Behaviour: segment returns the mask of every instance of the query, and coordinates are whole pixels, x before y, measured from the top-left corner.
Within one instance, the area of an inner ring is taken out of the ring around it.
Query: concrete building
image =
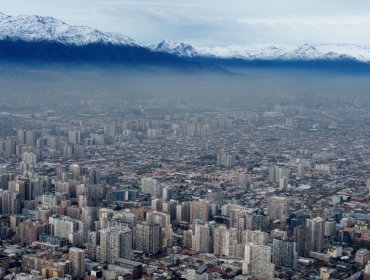
[[[206,223],[199,221],[195,221],[194,226],[194,232],[192,238],[192,249],[195,251],[199,252],[206,253],[210,252],[211,248],[211,242],[210,227],[208,223]]]
[[[146,216],[146,220],[148,223],[155,224],[159,224],[162,228],[166,228],[170,226],[171,224],[171,219],[169,214],[162,212],[154,211],[150,211],[152,212],[148,212]]]
[[[277,239],[273,239],[272,252],[272,262],[277,266],[294,269],[297,265],[298,255],[296,251],[296,244],[294,241]]]
[[[190,221],[190,203],[186,202],[184,202],[182,203],[177,205],[176,208],[176,219],[177,221],[188,222]]]
[[[257,230],[255,231],[249,230],[245,230],[243,233],[243,240],[244,244],[251,243],[255,244],[256,245],[266,245],[267,243],[268,237],[268,233]]]
[[[109,228],[105,229],[99,231],[100,243],[100,262],[103,263],[113,264],[117,258],[131,259],[133,257],[132,232],[130,229]],[[92,240],[95,236],[91,236]],[[93,245],[91,249],[93,250]]]
[[[69,259],[71,263],[71,275],[72,275],[74,279],[83,279],[85,275],[85,251],[81,249],[72,247],[74,248],[69,248]]]
[[[209,203],[205,200],[194,200],[190,202],[190,223],[193,223],[196,219],[200,220],[204,222],[208,222],[209,218]]]
[[[217,166],[225,167],[226,168],[230,168],[234,166],[235,164],[235,155],[222,152],[217,154]]]
[[[147,194],[149,194],[153,196],[157,196],[157,192],[158,182],[156,179],[149,177],[143,177],[141,181],[141,189],[142,193]]]
[[[325,234],[324,232],[325,237],[329,237],[335,235],[336,231],[336,224],[335,220],[330,220],[325,222]]]
[[[262,245],[256,245],[252,243],[245,244],[245,254],[243,262],[243,274],[247,274],[255,277],[270,280],[274,279],[275,265],[271,261],[271,247]]]
[[[317,217],[313,219],[307,219],[306,222],[306,231],[307,237],[306,242],[307,242],[306,246],[307,254],[312,251],[315,252],[321,252],[323,248],[324,237],[325,231],[325,223],[324,219],[320,217]]]
[[[268,215],[270,223],[276,221],[280,221],[283,227],[284,226],[286,225],[287,219],[289,212],[289,207],[290,199],[287,197],[279,197],[275,196],[270,198],[268,205]]]
[[[361,265],[363,265],[367,264],[370,259],[370,251],[366,249],[362,248],[357,251],[355,255],[355,262]]]
[[[145,222],[141,222],[143,223],[137,224],[134,228],[134,249],[139,250],[151,255],[156,254],[160,251],[161,239],[161,228],[159,224],[153,224]]]

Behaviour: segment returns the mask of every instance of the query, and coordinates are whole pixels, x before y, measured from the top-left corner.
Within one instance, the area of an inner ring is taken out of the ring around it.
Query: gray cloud
[[[259,43],[284,44],[317,43],[355,43],[365,45],[370,45],[370,1],[360,0],[309,0],[200,0],[188,0],[184,1],[166,0],[104,0],[10,0],[6,1],[0,0],[1,11],[10,15],[33,14],[54,16],[71,24],[86,25],[106,31],[123,33],[142,43],[151,44],[167,38],[188,42],[202,46],[227,45],[236,43],[245,44]]]

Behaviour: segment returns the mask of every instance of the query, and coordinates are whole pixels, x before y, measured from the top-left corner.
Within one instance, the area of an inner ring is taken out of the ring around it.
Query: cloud
[[[170,38],[182,41],[186,41],[201,46],[229,45],[234,43],[249,44],[255,43],[288,44],[313,43],[353,43],[370,45],[370,1],[362,0],[309,0],[229,0],[189,0],[185,1],[163,0],[80,0],[76,1],[70,0],[22,0],[6,1],[0,0],[0,6],[3,12],[13,15],[22,14],[29,14],[50,15],[61,19],[71,24],[86,25],[106,31],[123,33],[143,43],[148,44],[156,43],[163,39]]]

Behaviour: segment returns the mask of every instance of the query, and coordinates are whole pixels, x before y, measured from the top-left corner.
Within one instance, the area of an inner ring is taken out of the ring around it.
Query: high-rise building
[[[242,174],[237,174],[236,177],[236,186],[241,189],[243,190],[247,190],[248,188],[248,175],[245,173],[240,173]]]
[[[0,189],[1,212],[2,215],[13,215],[20,214],[21,212],[21,196],[19,192],[13,192],[8,190],[4,190]]]
[[[115,214],[115,217],[121,221],[122,222],[127,224],[131,228],[136,224],[137,220],[137,216],[133,213],[129,211],[120,211]]]
[[[268,173],[269,179],[269,181],[273,183],[275,183],[279,180],[277,179],[278,177],[278,166],[276,165],[272,165],[271,167],[270,165],[269,171],[269,175]]]
[[[44,182],[42,178],[31,178],[29,182],[30,186],[31,194],[31,200],[38,199],[47,191],[48,191],[48,184]]]
[[[231,154],[229,154],[222,152],[217,154],[217,166],[225,167],[226,168],[230,168],[234,166],[235,164],[235,155]]]
[[[210,202],[214,203],[219,206],[222,206],[223,204],[223,194],[222,190],[213,190],[209,189],[207,192],[207,200]]]
[[[183,232],[185,233],[183,233],[184,239],[183,244],[184,248],[190,249],[194,246],[192,246],[192,241],[193,231],[190,229]]]
[[[304,225],[299,225],[293,228],[293,239],[296,243],[296,250],[298,254],[298,256],[305,256],[306,254],[306,231],[306,226]]]
[[[77,164],[71,164],[69,167],[69,171],[73,174],[73,178],[75,179],[79,179],[81,176],[81,166]]]
[[[296,244],[294,241],[277,239],[273,239],[272,252],[272,262],[276,265],[281,267],[294,269],[296,267],[297,263],[298,255],[296,251]]]
[[[143,177],[141,181],[141,189],[142,193],[147,194],[149,194],[153,196],[158,196],[158,182],[156,179],[149,177]]]
[[[43,194],[41,200],[42,205],[45,206],[51,207],[52,206],[57,206],[58,202],[57,200],[57,196],[55,194],[47,193],[45,194]]]
[[[22,162],[26,163],[27,164],[36,164],[37,162],[37,154],[36,154],[32,152],[26,152],[22,153]]]
[[[162,192],[163,192],[162,196],[164,200],[165,199],[167,201],[171,199],[173,195],[173,188],[169,186],[165,186],[167,187],[164,187]]]
[[[242,210],[246,210],[248,209],[244,207],[237,204],[233,204],[229,203],[224,205],[221,207],[222,214],[223,216],[227,216],[231,217],[231,212],[233,211]]]
[[[173,231],[172,227],[167,227],[169,228],[162,228],[162,235],[161,246],[164,248],[169,248],[173,246]]]
[[[267,243],[268,237],[268,233],[257,230],[254,231],[250,230],[245,230],[243,233],[243,240],[244,244],[251,243],[255,244],[256,245],[266,245]]]
[[[210,227],[208,223],[205,223],[199,220],[195,220],[197,221],[194,221],[194,232],[192,238],[192,249],[195,251],[205,253],[209,253],[211,249],[211,236]]]
[[[106,228],[108,229],[103,229],[99,231],[100,243],[100,262],[103,263],[113,264],[117,258],[131,259],[133,256],[132,236],[132,232],[129,228],[124,229],[114,228]],[[94,236],[90,236],[94,242]]]
[[[110,136],[114,137],[115,135],[119,134],[120,130],[120,128],[117,124],[113,122],[109,122],[109,123],[104,124],[104,134]]]
[[[309,218],[309,214],[305,211],[301,209],[290,214],[289,219],[288,225],[291,230],[292,230],[297,226],[306,224],[306,219]]]
[[[17,238],[21,244],[25,244],[29,245],[38,240],[39,239],[39,235],[45,233],[49,233],[49,225],[47,224],[42,223],[29,220],[28,220],[21,222],[18,227]]]
[[[286,240],[288,239],[288,232],[283,230],[277,229],[273,229],[275,230],[272,230],[270,234],[271,238]]]
[[[88,233],[88,258],[94,261],[100,259],[100,250],[98,251],[99,246],[100,242],[100,231],[93,231]]]
[[[160,251],[161,237],[161,228],[159,224],[153,224],[145,222],[143,222],[134,226],[134,246],[136,250],[139,250],[144,252],[148,254],[156,254]]]
[[[18,143],[22,146],[26,144],[26,131],[23,129],[18,129],[17,132],[17,137]]]
[[[334,235],[336,232],[336,221],[334,220],[330,220],[325,222],[325,237],[329,237]]]
[[[262,245],[256,245],[252,243],[245,244],[245,254],[243,262],[243,274],[248,274],[254,277],[262,278],[263,279],[270,280],[274,279],[275,265],[271,261],[271,247]]]
[[[163,206],[164,200],[161,198],[153,198],[151,202],[151,206],[152,210],[158,211],[162,211],[163,210]]]
[[[231,258],[238,258],[242,259],[244,256],[244,247],[245,247],[243,243],[240,243],[239,232],[240,231],[236,228],[229,228],[229,229],[226,236],[226,248],[227,248],[226,252],[226,256],[230,257]]]
[[[301,178],[304,178],[305,176],[305,170],[306,172],[305,167],[305,166],[301,164],[299,164],[297,168],[297,176]]]
[[[100,222],[100,228],[103,229],[111,229],[113,228],[123,230],[124,230],[130,227],[129,226],[125,221],[118,217],[113,217],[115,218],[105,219],[101,219]]]
[[[323,248],[325,229],[325,223],[324,219],[320,217],[316,217],[316,218],[306,220],[307,240],[306,239],[307,243],[306,247],[307,253],[312,252],[310,251],[317,252],[321,252]]]
[[[10,137],[5,140],[5,150],[4,148],[5,153],[7,156],[11,156],[15,154],[16,154],[16,139]]]
[[[216,256],[221,256],[226,255],[226,239],[227,231],[228,231],[227,227],[222,225],[223,226],[219,226],[214,229],[213,242],[213,251]]]
[[[171,201],[167,201],[163,202],[162,208],[163,212],[164,212],[170,215],[171,221],[171,222],[176,219],[176,214],[177,202],[173,200],[169,200]]]
[[[190,223],[193,223],[196,219],[200,220],[204,222],[208,222],[209,218],[209,205],[207,201],[205,200],[194,200],[190,202]]]
[[[228,217],[229,215],[230,219],[230,226],[233,227],[238,227],[242,224],[244,230],[246,228],[247,224],[247,218],[250,213],[251,212],[247,209],[243,207],[237,206],[239,207],[230,207],[233,209],[230,209]]]
[[[85,254],[84,250],[78,248],[74,248],[74,247],[69,249],[69,259],[71,263],[71,274],[73,277],[73,279],[83,279],[85,275]]]
[[[190,220],[190,205],[188,202],[184,202],[176,206],[176,220],[185,222],[189,222]]]
[[[56,181],[54,185],[55,185],[55,192],[58,193],[65,193],[69,195],[70,195],[70,184],[68,182]]]
[[[92,198],[90,194],[84,193],[86,194],[79,194],[78,197],[78,204],[79,208],[90,207],[92,204]]]
[[[91,230],[93,226],[94,218],[93,208],[91,207],[83,207],[81,210],[81,220],[84,224],[87,229],[87,230]]]
[[[272,165],[269,169],[269,181],[273,183],[279,183],[281,178],[285,177],[288,178],[289,178],[289,171],[288,169],[284,167],[278,166],[275,164],[276,165]]]
[[[288,176],[281,176],[283,177],[279,178],[279,190],[282,191],[286,191],[288,190],[288,186],[289,178]]]
[[[62,216],[52,215],[54,216],[49,217],[49,223],[51,226],[51,231],[53,236],[55,236],[65,238],[69,240],[71,244],[75,245],[74,246],[82,244],[83,239],[82,241],[83,231],[85,230],[83,226],[83,222],[79,221],[80,220],[73,219],[67,216]]]
[[[163,212],[151,211],[152,212],[148,212],[146,216],[146,221],[149,223],[154,224],[158,224],[163,228],[168,228],[171,224],[171,219],[169,214]]]
[[[238,228],[231,228],[227,229],[226,226],[219,226],[215,228],[213,234],[213,246],[214,254],[218,256],[225,256],[233,258],[243,258],[244,254],[244,244],[240,243],[238,239]]]
[[[78,130],[70,130],[68,133],[68,141],[73,144],[80,144],[82,140],[82,132]]]
[[[29,130],[27,131],[26,132],[26,144],[27,146],[31,146],[34,147],[36,145],[37,135],[36,131]]]
[[[281,225],[284,226],[286,225],[289,211],[289,203],[290,201],[288,197],[279,197],[275,196],[270,198],[268,205],[268,215],[270,223],[276,221],[276,220],[280,221]]]
[[[21,201],[30,200],[31,200],[31,192],[29,186],[29,180],[24,180],[18,179],[14,181],[10,181],[8,187],[9,191],[13,192],[17,192],[21,195],[20,196]]]
[[[114,210],[107,208],[100,208],[99,211],[99,219],[102,225],[102,221],[106,219],[110,219],[112,218],[114,214]]]
[[[97,170],[93,168],[92,167],[89,171],[88,176],[89,180],[88,178],[88,183],[91,184],[100,184],[101,182],[101,175],[100,171]]]

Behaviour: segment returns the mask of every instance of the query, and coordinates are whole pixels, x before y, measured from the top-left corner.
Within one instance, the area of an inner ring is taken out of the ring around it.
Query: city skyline
[[[363,1],[296,1],[208,0],[202,1],[138,0],[66,0],[0,1],[0,208],[0,280],[226,280],[284,280],[331,279],[370,280],[370,3]],[[162,39],[171,38],[191,44]]]

